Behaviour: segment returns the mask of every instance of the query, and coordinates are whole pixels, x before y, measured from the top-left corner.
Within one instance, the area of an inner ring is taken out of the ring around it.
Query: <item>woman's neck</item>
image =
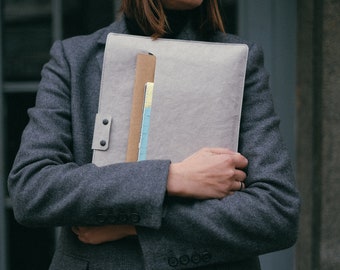
[[[169,29],[168,29],[166,35],[165,33],[164,38],[176,38],[178,35],[184,28],[188,23],[190,19],[191,15],[191,11],[166,10],[165,11],[166,17]],[[127,17],[125,18],[128,30],[131,34],[136,35],[141,35],[146,36],[146,35],[135,20]]]
[[[190,18],[191,12],[187,10],[183,11],[175,10],[165,10],[165,12],[169,28],[168,33],[164,36],[167,38],[175,38],[183,29],[188,23],[188,22]]]

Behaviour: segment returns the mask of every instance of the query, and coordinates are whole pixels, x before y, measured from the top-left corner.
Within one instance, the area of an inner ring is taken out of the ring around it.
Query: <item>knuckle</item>
[[[247,174],[245,172],[241,171],[241,177],[242,179],[240,180],[245,180],[247,178]]]
[[[229,155],[225,155],[224,160],[224,162],[228,164],[233,163],[233,158]]]
[[[225,174],[227,178],[234,178],[236,174],[236,170],[234,169],[230,169],[232,168],[228,169],[227,169]]]
[[[224,194],[227,195],[232,189],[232,182],[230,181],[226,181],[223,187],[223,189],[222,189]]]

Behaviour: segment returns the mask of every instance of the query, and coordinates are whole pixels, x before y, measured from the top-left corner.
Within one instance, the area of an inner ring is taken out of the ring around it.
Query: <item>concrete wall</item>
[[[298,65],[297,104],[297,178],[303,201],[301,216],[299,240],[297,246],[297,270],[336,270],[340,268],[340,135],[340,0],[298,0]]]

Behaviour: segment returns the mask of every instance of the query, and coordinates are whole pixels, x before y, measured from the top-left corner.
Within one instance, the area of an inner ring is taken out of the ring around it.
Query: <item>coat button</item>
[[[170,257],[169,259],[168,257],[168,262],[169,266],[174,267],[178,266],[178,259],[174,257]]]
[[[126,214],[122,213],[121,214],[120,213],[118,217],[119,223],[123,224],[127,223],[128,219],[128,216]]]
[[[100,143],[101,146],[105,146],[106,145],[106,141],[105,140],[101,140]]]
[[[111,214],[108,214],[108,222],[112,224],[116,223],[117,219],[117,218],[113,213],[109,213]]]
[[[196,253],[194,253],[191,257],[191,259],[192,263],[197,264],[201,261],[200,255]]]
[[[182,265],[187,265],[190,261],[190,260],[189,256],[185,255],[184,255],[180,257],[179,260]]]
[[[101,214],[98,214],[96,215],[96,219],[98,223],[104,223],[106,220],[106,216],[105,215],[100,213]]]
[[[110,122],[109,121],[108,119],[103,119],[102,123],[104,124],[102,125],[106,125]]]
[[[138,223],[140,221],[140,217],[137,213],[134,213],[130,214],[130,221],[133,223]]]
[[[212,256],[209,252],[203,252],[201,255],[202,260],[205,262],[209,262],[211,260]]]

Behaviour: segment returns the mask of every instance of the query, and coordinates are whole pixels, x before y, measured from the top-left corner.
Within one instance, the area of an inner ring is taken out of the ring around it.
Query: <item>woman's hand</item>
[[[137,234],[134,226],[128,225],[107,225],[103,226],[84,227],[76,226],[72,227],[72,231],[77,235],[80,241],[86,244],[91,244],[95,245],[113,241],[119,240],[128,236],[135,235]]]
[[[244,188],[244,181],[246,177],[245,171],[241,171],[249,164],[246,158],[240,154],[224,148],[203,148],[181,162],[171,164],[170,167],[167,187],[168,195],[173,196],[190,197],[200,199],[222,198]]]

